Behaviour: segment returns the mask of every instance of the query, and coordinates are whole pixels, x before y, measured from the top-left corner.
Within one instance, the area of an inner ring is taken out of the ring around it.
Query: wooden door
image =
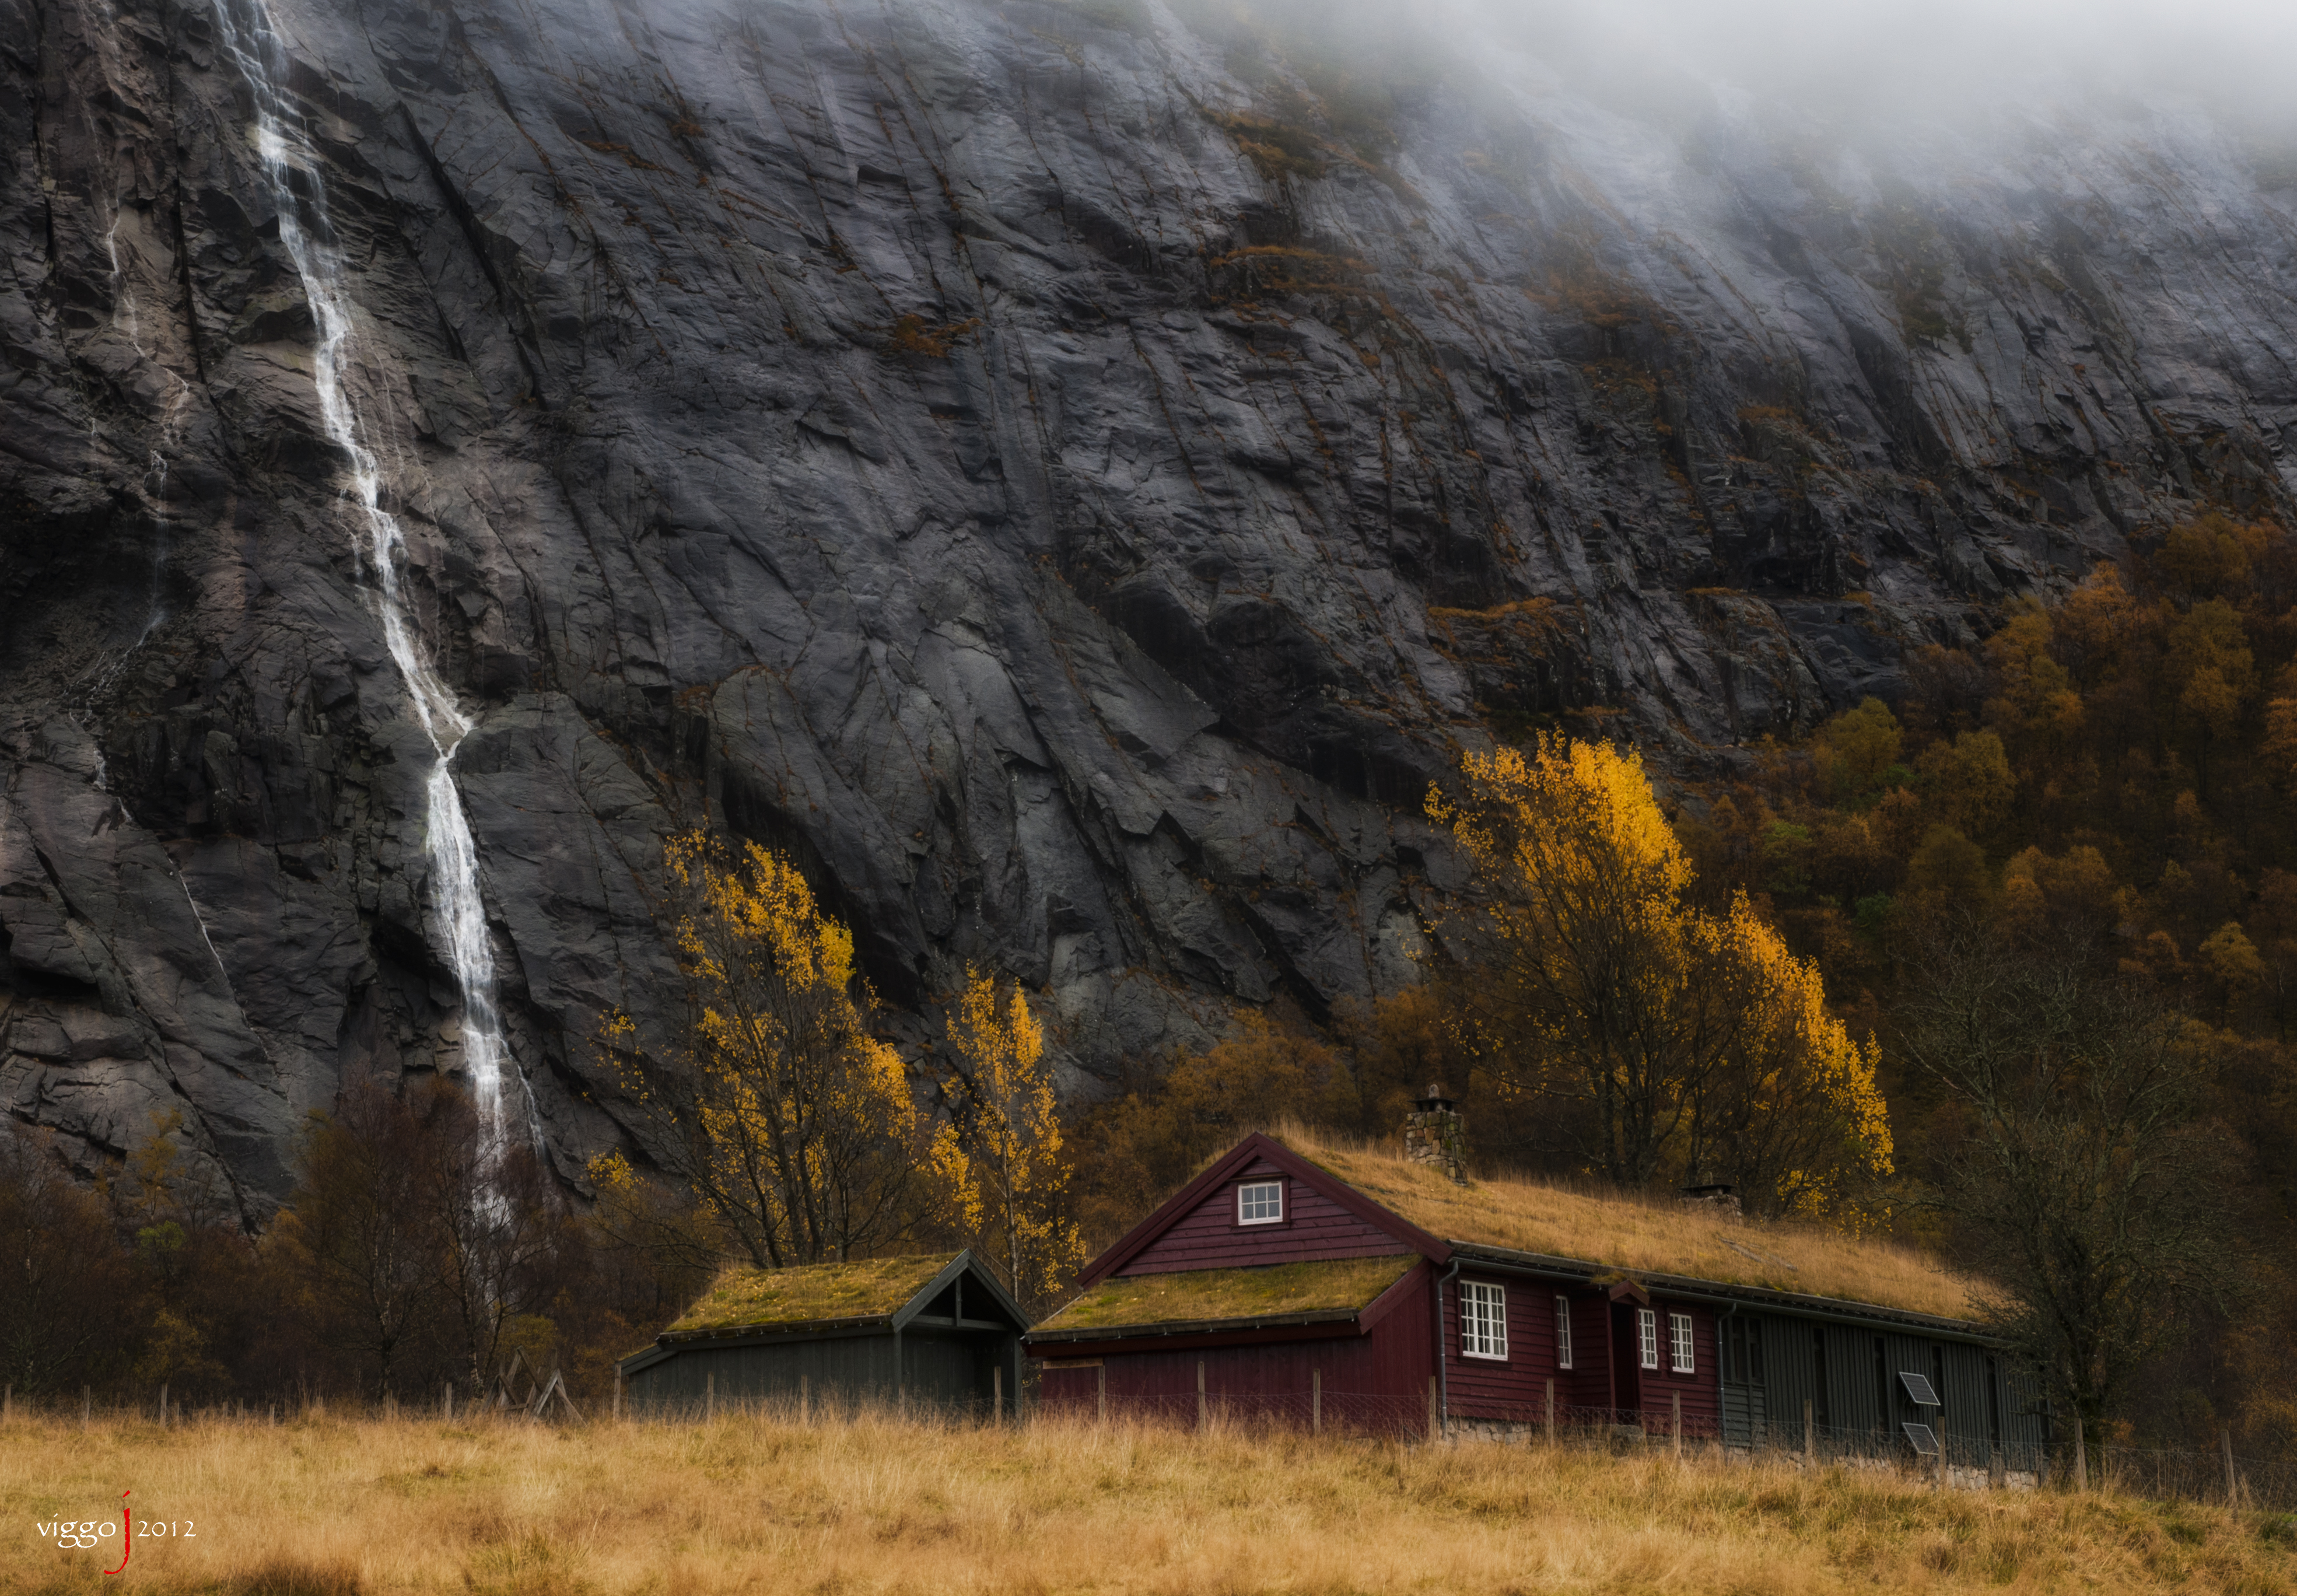
[[[1611,1305],[1611,1331],[1612,1406],[1621,1413],[1639,1412],[1642,1408],[1640,1368],[1641,1348],[1635,1306],[1632,1303],[1618,1303]]]

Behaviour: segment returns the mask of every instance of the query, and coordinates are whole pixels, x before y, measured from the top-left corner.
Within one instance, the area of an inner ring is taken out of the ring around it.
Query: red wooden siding
[[[1596,1293],[1571,1293],[1575,1368],[1559,1370],[1554,1322],[1556,1287],[1545,1282],[1465,1271],[1448,1287],[1445,1305],[1449,1408],[1453,1415],[1465,1418],[1536,1423],[1544,1420],[1547,1380],[1554,1379],[1559,1423],[1585,1423],[1603,1409],[1640,1410],[1655,1430],[1671,1419],[1674,1397],[1680,1394],[1686,1435],[1711,1436],[1719,1419],[1718,1330],[1711,1309],[1655,1298],[1651,1305],[1659,1316],[1661,1368],[1656,1371],[1640,1370],[1633,1345],[1617,1397],[1614,1394],[1612,1305]],[[1461,1287],[1470,1280],[1502,1285],[1506,1291],[1509,1356],[1504,1362],[1465,1354]],[[1667,1315],[1687,1312],[1692,1318],[1694,1372],[1686,1376],[1672,1373]],[[1632,1331],[1634,1303],[1623,1304]]]
[[[1715,1435],[1720,1419],[1718,1333],[1714,1311],[1703,1305],[1685,1304],[1655,1296],[1651,1304],[1659,1315],[1660,1369],[1640,1371],[1642,1409],[1647,1428],[1659,1429],[1671,1414],[1671,1398],[1680,1394],[1685,1433],[1707,1437]],[[1688,1375],[1672,1373],[1668,1336],[1668,1315],[1672,1312],[1688,1312],[1692,1321],[1694,1373]]]
[[[1568,1378],[1568,1405],[1576,1409],[1600,1409],[1612,1407],[1612,1376],[1610,1356],[1610,1304],[1601,1292],[1570,1292],[1575,1365]],[[1559,1379],[1558,1405],[1566,1404],[1566,1381]]]
[[[1428,1380],[1434,1370],[1429,1276],[1425,1270],[1401,1287],[1404,1295],[1366,1335],[1201,1349],[1180,1348],[1102,1353],[1100,1368],[1044,1368],[1040,1399],[1044,1409],[1092,1414],[1104,1375],[1111,1417],[1148,1413],[1191,1422],[1194,1417],[1199,1362],[1204,1367],[1206,1397],[1239,1414],[1307,1421],[1313,1374],[1321,1374],[1327,1422],[1387,1426],[1405,1419],[1424,1425]],[[1050,1362],[1060,1362],[1060,1353],[1048,1348]]]
[[[1398,1254],[1411,1250],[1402,1241],[1330,1200],[1305,1183],[1285,1175],[1266,1159],[1257,1159],[1237,1177],[1221,1184],[1117,1272],[1125,1276]],[[1280,1225],[1239,1227],[1236,1222],[1238,1184],[1271,1178],[1285,1180],[1286,1221]]]
[[[1564,1384],[1570,1377],[1555,1369],[1554,1292],[1537,1282],[1464,1271],[1448,1287],[1445,1307],[1449,1358],[1446,1378],[1450,1411],[1461,1417],[1523,1420],[1544,1410],[1547,1380],[1558,1380],[1557,1403],[1568,1404]],[[1470,1282],[1498,1284],[1505,1292],[1508,1357],[1504,1362],[1464,1354],[1464,1286]]]

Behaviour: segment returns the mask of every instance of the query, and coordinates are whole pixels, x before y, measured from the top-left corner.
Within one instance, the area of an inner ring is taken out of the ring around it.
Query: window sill
[[[1499,1363],[1508,1363],[1511,1360],[1508,1354],[1470,1352],[1463,1351],[1460,1355],[1464,1359],[1472,1359],[1477,1361]]]

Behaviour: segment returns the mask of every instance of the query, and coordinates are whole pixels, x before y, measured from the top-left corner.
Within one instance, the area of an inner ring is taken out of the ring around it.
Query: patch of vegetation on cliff
[[[1327,294],[1369,298],[1378,297],[1363,281],[1371,269],[1363,259],[1297,246],[1254,246],[1223,253],[1206,261],[1206,270],[1223,297],[1247,300],[1262,293]]]
[[[1906,338],[1939,346],[1950,339],[1966,354],[1974,347],[1966,325],[1944,292],[1950,253],[1935,223],[1904,202],[1890,202],[1869,219],[1868,235]]]
[[[957,341],[973,333],[983,324],[977,317],[939,325],[929,324],[923,317],[913,313],[900,317],[887,333],[887,349],[926,358],[948,359]]]

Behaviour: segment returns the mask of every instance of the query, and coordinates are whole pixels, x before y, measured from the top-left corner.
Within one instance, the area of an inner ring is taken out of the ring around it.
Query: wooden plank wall
[[[1720,1417],[1720,1348],[1715,1311],[1704,1304],[1673,1302],[1655,1296],[1651,1305],[1658,1315],[1659,1370],[1637,1371],[1642,1406],[1647,1426],[1671,1414],[1674,1398],[1680,1396],[1686,1433],[1708,1437],[1716,1434]],[[1693,1371],[1684,1376],[1673,1373],[1669,1340],[1669,1314],[1687,1312],[1692,1320]]]
[[[1558,1405],[1572,1406],[1569,1387],[1577,1372],[1558,1369],[1553,1289],[1538,1282],[1464,1271],[1449,1287],[1445,1311],[1449,1356],[1447,1373],[1450,1411],[1456,1416],[1479,1419],[1524,1420],[1531,1410],[1544,1410],[1547,1380],[1556,1380]],[[1508,1357],[1503,1363],[1463,1353],[1462,1287],[1470,1282],[1498,1284],[1506,1293]],[[1575,1365],[1585,1362],[1575,1339]]]
[[[1428,1377],[1434,1372],[1429,1275],[1424,1271],[1403,1287],[1405,1295],[1367,1335],[1199,1349],[1186,1346],[1103,1353],[1100,1368],[1045,1368],[1040,1398],[1046,1408],[1091,1412],[1104,1373],[1113,1417],[1125,1414],[1130,1398],[1154,1398],[1180,1418],[1193,1409],[1199,1362],[1204,1364],[1207,1396],[1307,1398],[1316,1371],[1329,1396],[1353,1394],[1425,1403]]]
[[[632,1408],[697,1406],[704,1401],[706,1373],[720,1403],[795,1400],[803,1377],[810,1402],[821,1410],[894,1401],[896,1390],[893,1337],[889,1334],[695,1348],[638,1371],[629,1378]],[[982,1333],[927,1332],[912,1329],[902,1338],[908,1398],[913,1403],[934,1403],[967,1410],[986,1406],[992,1389],[992,1370],[1009,1353],[1010,1339]]]
[[[1289,1179],[1267,1160],[1258,1160],[1233,1181],[1222,1184],[1118,1272],[1133,1275],[1395,1255],[1410,1250],[1394,1237],[1299,1181]],[[1236,1223],[1237,1184],[1271,1178],[1286,1180],[1286,1222],[1280,1225],[1241,1227]]]

